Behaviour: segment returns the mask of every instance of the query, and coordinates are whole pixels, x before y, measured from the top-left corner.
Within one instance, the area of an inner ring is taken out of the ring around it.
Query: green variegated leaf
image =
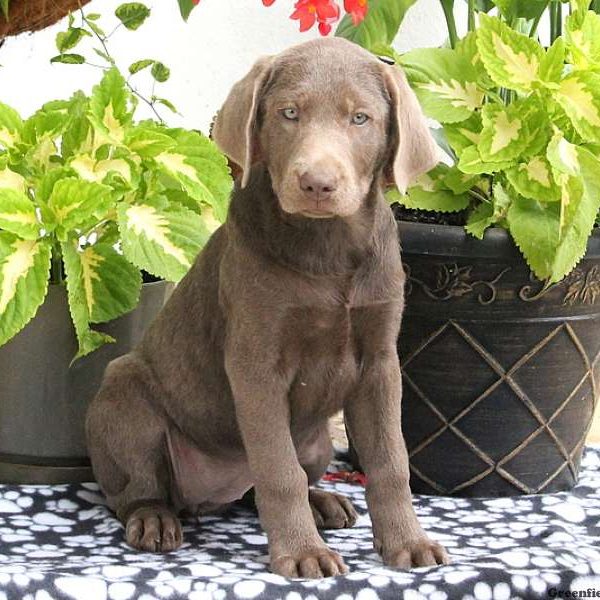
[[[470,174],[490,174],[510,168],[514,163],[514,161],[498,162],[488,162],[483,160],[477,147],[473,145],[466,148],[462,151],[458,165],[458,167],[462,172]]]
[[[182,207],[175,209],[159,209],[150,204],[127,205],[123,203],[118,206],[118,216],[119,228],[123,242],[123,250],[127,258],[137,266],[159,277],[172,281],[178,281],[186,274],[198,253],[210,236],[199,215]]]
[[[68,108],[69,120],[65,128],[62,138],[62,154],[65,159],[75,154],[91,152],[93,144],[93,131],[88,117],[89,107],[89,99],[81,92],[76,92],[70,99]]]
[[[0,102],[0,147],[8,148],[13,146],[19,141],[23,125],[22,119],[16,111],[7,105]]]
[[[577,177],[581,177],[581,170],[579,160],[578,149],[576,145],[568,142],[560,132],[556,132],[549,144],[547,150],[547,158],[552,167],[559,173],[565,174],[570,176]]]
[[[394,188],[385,194],[389,202],[397,202],[409,208],[445,212],[456,212],[464,209],[469,205],[470,199],[468,193],[456,194],[444,187],[444,178],[450,169],[445,165],[441,164],[428,173],[421,175],[407,191],[405,195],[400,194],[398,190]]]
[[[512,237],[522,253],[527,263],[537,277],[542,280],[550,280],[553,276],[553,266],[554,258],[559,242],[559,232],[560,212],[558,203],[543,204],[538,201],[517,196],[513,201],[507,213],[507,219]]]
[[[488,162],[516,161],[525,153],[535,154],[540,152],[548,142],[550,136],[546,113],[537,102],[534,96],[524,99],[519,99],[507,106],[495,104],[487,104],[482,111],[483,128],[478,146],[482,158]]]
[[[456,51],[445,48],[428,48],[415,50],[406,54],[402,58],[402,63],[412,86],[420,101],[422,107],[426,115],[443,123],[450,123],[464,121],[483,105],[484,91],[477,86],[478,77],[474,65]]]
[[[151,74],[154,79],[158,82],[162,83],[167,81],[170,77],[170,69],[162,63],[158,61],[155,61],[151,68]]]
[[[565,68],[566,48],[563,38],[559,37],[546,52],[541,61],[539,74],[541,80],[545,83],[557,83],[561,80],[563,72]]]
[[[482,202],[475,207],[469,215],[465,228],[468,233],[479,239],[483,239],[486,230],[496,222],[497,220],[495,215],[494,206],[491,201],[489,202]]]
[[[129,67],[129,71],[131,75],[135,74],[148,67],[154,64],[155,61],[151,59],[143,59],[132,63]]]
[[[140,124],[129,129],[127,133],[126,144],[129,149],[143,158],[152,158],[175,147],[176,142],[172,137],[161,131],[154,125]]]
[[[562,144],[556,143],[554,149],[548,154],[553,156],[550,162],[564,170],[563,197],[561,203],[542,204],[536,201],[522,198],[511,206],[509,213],[509,224],[514,238],[531,267],[540,279],[547,279],[551,282],[559,281],[574,268],[586,251],[588,238],[592,231],[600,205],[600,183],[597,176],[600,168],[600,161],[584,148],[573,146],[567,152]],[[579,172],[579,177],[569,176],[570,172]]]
[[[37,219],[34,204],[23,192],[0,187],[0,228],[18,235],[27,240],[34,240],[38,238],[40,226]]]
[[[198,202],[212,206],[219,219],[224,220],[227,213],[230,193],[232,184],[226,159],[211,140],[199,134],[180,129],[169,129],[164,131],[177,142],[177,148],[155,155],[154,160],[159,169],[177,180],[185,191]]]
[[[51,63],[70,64],[85,64],[85,57],[79,54],[73,53],[65,53],[52,57],[50,60]]]
[[[74,170],[78,176],[87,181],[99,183],[103,183],[110,173],[114,173],[121,177],[124,181],[130,184],[133,182],[134,176],[132,164],[123,158],[115,158],[97,161],[87,154],[82,154],[75,157],[69,164],[70,168]]]
[[[62,179],[77,177],[75,171],[67,167],[60,167],[50,170],[45,173],[40,180],[35,190],[35,197],[36,203],[41,204],[47,203],[51,195],[56,182]]]
[[[43,241],[24,240],[8,232],[0,232],[0,346],[4,344],[22,329],[35,315],[46,295],[49,275],[50,261],[50,245]]]
[[[482,122],[480,113],[475,113],[466,120],[455,124],[444,124],[444,131],[447,139],[450,145],[456,154],[460,156],[463,150],[474,145],[479,144],[481,138]]]
[[[406,195],[396,200],[408,208],[434,211],[445,212],[456,212],[467,208],[470,202],[470,196],[466,193],[456,195],[451,190],[434,190],[430,191],[417,186],[409,189]]]
[[[547,157],[552,167],[554,178],[560,189],[560,199],[561,204],[560,221],[559,225],[561,232],[565,224],[565,221],[568,215],[568,207],[571,205],[579,205],[584,189],[578,151],[578,147],[565,139],[561,132],[557,131],[548,146],[547,151]]]
[[[600,141],[600,75],[590,72],[576,71],[564,78],[555,92],[555,98],[570,118],[576,130],[585,141]]]
[[[546,158],[538,155],[531,158],[526,162],[522,162],[517,166],[510,169],[506,172],[507,178],[511,184],[519,194],[527,198],[539,200],[543,202],[552,202],[560,200],[561,192],[554,179],[550,165]]]
[[[442,180],[443,186],[451,190],[455,194],[459,195],[469,191],[471,189],[478,184],[481,178],[477,175],[475,175],[464,173],[454,166],[444,175]]]
[[[65,102],[64,104],[55,103],[51,103],[44,106],[23,123],[23,129],[21,135],[22,140],[29,145],[37,145],[46,138],[52,140],[56,139],[64,130],[70,118],[69,111],[69,103]]]
[[[153,95],[152,100],[155,104],[159,104],[166,107],[167,108],[172,112],[176,114],[179,114],[177,108],[171,101],[167,99],[154,96]]]
[[[0,188],[6,188],[20,192],[25,193],[27,189],[25,177],[5,166],[4,169],[0,163]]]
[[[80,249],[76,247],[76,243],[69,241],[62,245],[63,250],[68,246],[71,252],[71,259],[79,261],[79,266],[76,270],[80,278],[80,284],[83,288],[83,294],[88,323],[100,323],[110,321],[134,309],[138,302],[142,283],[140,271],[115,250],[110,244],[100,243]]]
[[[458,41],[455,48],[456,53],[470,64],[475,70],[478,83],[480,88],[491,89],[496,87],[486,70],[477,45],[477,31],[471,31]]]
[[[590,7],[591,0],[569,0],[572,12],[585,11]],[[566,2],[568,0],[562,0]]]
[[[567,17],[565,24],[565,37],[571,56],[573,62],[576,67],[582,69],[593,68],[598,69],[600,65],[600,16],[592,11],[582,10],[573,13]]]
[[[488,73],[497,85],[511,89],[526,92],[532,90],[540,75],[540,67],[544,54],[541,45],[536,41],[511,29],[497,18],[480,14],[480,26],[477,37],[477,43],[482,60]]]
[[[131,96],[124,79],[115,67],[106,72],[100,84],[94,87],[90,103],[89,117],[98,138],[97,145],[104,143],[121,145],[125,138],[125,130],[132,122],[132,114],[130,110]]]
[[[485,231],[488,227],[496,224],[505,218],[512,199],[506,192],[501,184],[498,183],[494,185],[492,200],[489,202],[483,202],[476,207],[470,214],[466,227],[467,232],[480,239],[483,239]]]
[[[487,104],[482,112],[483,126],[480,142],[478,148],[483,159],[490,162],[497,162],[514,160],[521,154],[528,144],[528,137],[526,121],[521,111],[513,108],[515,104],[507,107],[495,104]]]
[[[84,36],[92,36],[86,29],[75,27],[70,27],[67,31],[58,33],[56,37],[56,45],[59,52],[63,53],[67,50],[69,50],[77,46]]]
[[[168,200],[164,207],[177,208],[177,206],[182,206],[200,215],[205,209],[210,208],[206,205],[202,205],[199,203],[183,190],[179,187],[175,188],[168,188],[160,193]]]
[[[106,36],[106,33],[97,23],[93,22],[88,19],[87,24],[86,22],[87,25],[97,36],[102,37]]]
[[[116,9],[115,14],[117,17],[126,28],[130,30],[136,30],[141,26],[150,15],[150,9],[142,3],[135,2],[123,3]]]
[[[44,136],[38,140],[34,147],[28,149],[25,155],[27,164],[29,168],[35,175],[39,176],[52,167],[57,162],[56,158],[59,151],[56,141],[50,136]]]
[[[63,261],[65,266],[69,308],[77,337],[79,348],[73,360],[85,356],[105,344],[115,342],[114,338],[103,333],[95,331],[90,328],[90,317],[88,308],[83,265],[75,241],[61,244]]]
[[[592,232],[600,206],[600,182],[597,177],[600,170],[600,161],[588,151],[578,147],[577,151],[581,174],[581,179],[572,181],[572,187],[565,181],[565,194],[568,198],[565,202],[563,197],[563,213],[560,220],[560,243],[554,259],[552,281],[559,281],[573,269],[586,252],[588,239]],[[577,193],[578,182],[583,184],[583,193]]]
[[[477,45],[477,31],[471,31],[456,43],[455,50],[456,54],[467,60],[474,68],[477,64],[483,66]]]
[[[65,178],[57,181],[54,185],[48,202],[48,206],[57,224],[57,234],[60,240],[65,241],[67,232],[83,225],[93,217],[98,221],[107,212],[112,203],[111,188],[97,183],[90,182],[75,178]]]
[[[116,66],[116,62],[110,55],[103,51],[97,48],[93,48],[93,51],[101,58],[107,63],[112,66]]]
[[[217,229],[223,225],[223,221],[219,220],[216,215],[212,207],[203,207],[201,215],[201,219],[208,232],[212,235]]]

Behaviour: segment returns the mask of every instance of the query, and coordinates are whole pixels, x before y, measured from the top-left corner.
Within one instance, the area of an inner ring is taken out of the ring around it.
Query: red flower
[[[317,21],[319,24],[319,30],[322,35],[327,35],[331,30],[331,24],[336,22],[339,18],[340,14],[340,8],[334,0],[298,0],[295,5],[295,10],[290,18],[299,21],[300,25],[300,32],[308,31]]]
[[[347,13],[351,15],[353,22],[354,26],[356,26],[363,21],[367,13],[368,9],[368,4],[367,0],[344,0],[344,7]]]
[[[271,6],[275,1],[276,0],[262,0],[264,6]]]

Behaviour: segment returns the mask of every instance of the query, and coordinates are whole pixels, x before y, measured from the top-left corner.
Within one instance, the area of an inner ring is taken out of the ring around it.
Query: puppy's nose
[[[335,174],[315,171],[307,171],[299,177],[299,184],[302,191],[309,197],[318,200],[326,200],[337,190],[337,178]]]

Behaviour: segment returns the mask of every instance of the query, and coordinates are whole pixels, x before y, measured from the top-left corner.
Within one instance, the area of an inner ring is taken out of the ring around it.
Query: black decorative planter
[[[33,320],[14,338],[0,349],[0,483],[61,483],[93,480],[85,443],[84,422],[87,405],[98,389],[105,367],[109,361],[127,352],[137,343],[149,322],[161,308],[171,288],[171,284],[161,281],[143,284],[139,305],[133,312],[96,328],[116,338],[117,343],[107,345],[69,366],[78,348],[68,309],[65,287],[51,284],[46,300]]]
[[[501,229],[490,229],[482,242],[467,235],[462,227],[431,225],[401,222],[399,228],[407,275],[406,306],[398,348],[403,372],[403,409],[402,426],[410,456],[411,486],[414,493],[472,496],[496,496],[563,491],[575,485],[585,437],[590,426],[600,384],[600,235],[596,234],[589,241],[587,254],[575,271],[562,282],[546,289],[533,276],[507,233]]]

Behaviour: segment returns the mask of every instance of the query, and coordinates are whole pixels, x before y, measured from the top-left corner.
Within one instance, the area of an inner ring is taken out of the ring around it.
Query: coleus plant
[[[210,140],[197,132],[168,127],[153,121],[135,122],[134,113],[137,101],[119,72],[113,68],[107,71],[89,97],[78,91],[70,100],[49,102],[25,122],[11,107],[0,103],[0,346],[25,326],[45,299],[49,282],[66,285],[69,307],[79,343],[78,357],[83,356],[113,339],[92,328],[92,324],[110,321],[136,307],[142,283],[141,270],[170,281],[177,281],[185,274],[212,231],[226,216],[231,180],[226,160]]]
[[[472,30],[463,39],[455,41],[454,47],[418,49],[399,56],[389,47],[372,47],[372,51],[392,56],[402,64],[426,114],[442,124],[441,141],[450,158],[450,164],[441,164],[424,176],[403,197],[394,189],[389,198],[411,208],[446,212],[468,210],[467,231],[479,239],[491,225],[508,229],[535,276],[550,283],[559,281],[572,270],[584,254],[600,208],[600,163],[598,156],[600,141],[600,16],[589,9],[589,0],[574,0],[564,26],[564,35],[559,35],[562,22],[554,13],[553,42],[547,49],[536,39],[537,24],[548,3],[544,1],[520,3],[528,11],[535,9],[535,14],[518,15],[518,2],[495,0],[481,5],[486,9],[497,5],[499,16],[490,16],[481,11],[470,23]]]

